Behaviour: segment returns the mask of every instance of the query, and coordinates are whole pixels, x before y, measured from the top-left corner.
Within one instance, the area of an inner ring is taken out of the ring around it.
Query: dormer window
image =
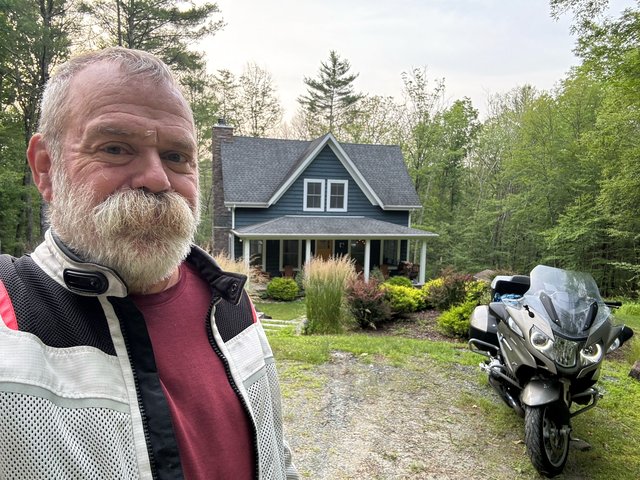
[[[347,212],[347,204],[348,180],[328,180],[327,211],[334,212]]]
[[[348,203],[348,180],[304,179],[304,205],[303,210],[307,212],[346,212]]]
[[[304,179],[304,211],[320,212],[324,211],[324,204],[325,182],[324,180],[312,179]]]

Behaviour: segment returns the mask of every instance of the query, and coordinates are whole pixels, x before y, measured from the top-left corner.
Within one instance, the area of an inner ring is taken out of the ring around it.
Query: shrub
[[[296,274],[294,279],[299,289],[299,293],[303,293],[304,289],[304,270],[299,270]]]
[[[450,269],[443,271],[440,277],[434,281],[427,282],[423,287],[423,296],[428,307],[434,308],[440,310],[445,310],[456,304],[463,303],[466,299],[466,284],[472,280],[471,276],[458,273]]]
[[[466,290],[465,301],[468,302],[474,302],[478,305],[479,304],[485,304],[490,302],[490,294],[491,292],[490,283],[480,280],[473,280],[465,283],[465,292]]]
[[[384,282],[389,285],[400,286],[409,287],[413,287],[413,285],[411,281],[408,277],[402,276],[393,276],[395,277],[391,277]]]
[[[342,331],[345,324],[350,317],[346,297],[347,286],[356,275],[354,265],[348,257],[330,258],[326,260],[317,257],[312,259],[305,265],[304,284],[307,314],[307,323],[304,330],[306,334],[321,333],[338,333]]]
[[[404,314],[414,312],[423,308],[424,304],[423,297],[420,290],[413,287],[409,287],[397,285],[389,284],[385,282],[382,286],[386,299],[390,304],[394,312],[398,314]]]
[[[292,301],[297,297],[299,290],[297,283],[292,278],[276,277],[271,280],[267,286],[267,293],[270,298],[280,301]]]
[[[379,267],[376,267],[371,270],[370,275],[370,279],[374,279],[376,280],[378,284],[383,282],[385,281],[385,277],[383,273],[380,269]]]
[[[618,314],[627,315],[640,316],[640,303],[625,303],[623,302],[622,306],[614,313]]]
[[[455,337],[463,338],[467,338],[470,325],[470,318],[477,304],[476,302],[470,301],[452,307],[440,315],[437,320],[437,324],[439,329],[443,334]]]
[[[360,277],[350,282],[348,290],[347,298],[349,305],[350,311],[356,321],[361,328],[376,328],[381,324],[389,320],[392,316],[392,310],[391,306],[385,297],[385,293],[380,287],[380,282],[374,278],[370,278],[368,283],[364,282]]]

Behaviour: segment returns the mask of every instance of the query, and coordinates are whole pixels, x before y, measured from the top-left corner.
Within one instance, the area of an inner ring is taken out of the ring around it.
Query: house
[[[242,258],[273,276],[292,275],[303,267],[306,260],[314,256],[325,257],[349,254],[367,281],[372,268],[392,271],[409,259],[410,240],[416,240],[420,253],[419,283],[425,282],[426,240],[436,234],[410,227],[411,211],[421,207],[398,146],[351,144],[341,143],[330,133],[312,141],[289,140],[233,136],[233,127],[220,123],[213,128],[213,204],[214,212],[213,254],[225,252],[234,258]]]

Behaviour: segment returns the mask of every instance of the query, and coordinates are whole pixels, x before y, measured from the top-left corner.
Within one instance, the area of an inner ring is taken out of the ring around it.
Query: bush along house
[[[339,143],[331,133],[310,141],[233,136],[233,128],[221,122],[213,128],[213,254],[225,253],[236,259],[241,258],[272,276],[293,276],[313,256],[327,257],[349,255],[366,280],[375,267],[393,275],[409,258],[409,239],[419,250],[419,265],[416,281],[424,284],[425,276],[427,240],[436,234],[410,227],[410,212],[422,206],[408,174],[399,146]]]

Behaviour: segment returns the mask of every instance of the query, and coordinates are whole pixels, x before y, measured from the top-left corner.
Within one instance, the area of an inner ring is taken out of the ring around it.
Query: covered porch
[[[368,282],[372,269],[377,268],[394,273],[410,258],[409,240],[416,240],[420,259],[417,280],[420,284],[425,283],[426,267],[427,239],[437,234],[371,218],[350,216],[283,216],[258,224],[232,229],[231,249],[234,257],[242,257],[248,266],[253,265],[270,274],[291,275],[302,268],[307,261],[315,256],[325,257],[347,255],[354,259],[357,269],[362,272],[364,279]]]

